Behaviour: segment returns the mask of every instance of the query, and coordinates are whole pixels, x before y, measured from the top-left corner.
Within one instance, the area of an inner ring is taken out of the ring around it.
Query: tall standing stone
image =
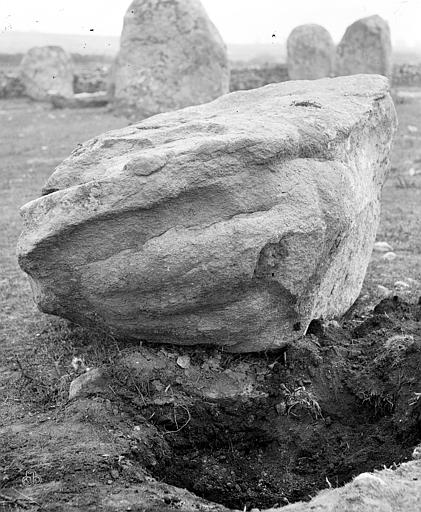
[[[47,46],[43,47],[35,47],[29,50],[23,58],[20,65],[20,76],[25,88],[25,94],[34,100],[45,101],[49,99],[49,92],[54,91],[55,93],[65,97],[71,97],[73,94],[73,86],[74,72],[71,58],[68,53],[58,46]]]
[[[116,108],[143,118],[151,115],[213,100],[229,91],[229,69],[225,44],[215,27],[208,17],[199,0],[134,0],[125,15],[119,53],[113,71],[115,102]]]
[[[328,31],[322,26],[315,24],[307,24],[296,27],[290,34],[287,41],[287,52],[288,72],[290,80],[303,79],[316,79],[330,76],[333,70],[334,55],[335,49],[334,43]]]
[[[362,73],[379,74],[390,77],[392,70],[392,48],[390,30],[388,23],[378,15],[369,16],[358,20],[348,27],[340,43],[337,48],[335,67],[335,75],[342,76]]]

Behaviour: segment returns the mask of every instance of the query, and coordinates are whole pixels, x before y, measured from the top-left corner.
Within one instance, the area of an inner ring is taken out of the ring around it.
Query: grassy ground
[[[38,313],[31,300],[27,281],[17,265],[15,254],[15,249],[21,226],[19,207],[38,196],[43,184],[56,165],[67,156],[76,145],[99,133],[126,125],[126,121],[115,117],[102,110],[70,111],[54,111],[47,105],[21,100],[12,101],[2,100],[0,104],[0,204],[1,211],[0,264],[0,298],[2,306],[0,313],[0,335],[3,339],[2,347],[9,347],[12,351],[19,350],[45,325],[45,318]]]
[[[417,281],[411,286],[412,292],[408,290],[408,295],[414,297],[420,294],[421,278],[421,120],[420,116],[421,106],[419,102],[396,105],[399,119],[399,126],[392,155],[392,170],[385,185],[382,198],[382,213],[377,240],[386,241],[392,246],[397,255],[396,261],[387,263],[374,257],[368,271],[363,292],[374,292],[376,283],[392,288],[394,283],[398,280],[413,279]]]
[[[15,249],[21,226],[18,210],[21,205],[38,196],[41,187],[54,168],[78,144],[99,133],[126,125],[127,121],[102,110],[67,111],[51,110],[50,106],[22,100],[2,100],[0,104],[0,408],[0,431],[5,447],[0,464],[0,488],[15,489],[14,505],[39,508],[37,489],[47,478],[49,487],[42,490],[43,508],[50,510],[96,509],[100,499],[102,508],[109,510],[130,510],[121,506],[125,499],[129,508],[136,489],[147,477],[137,473],[123,456],[133,439],[133,425],[124,420],[111,401],[81,402],[77,406],[66,403],[70,381],[81,373],[80,364],[72,366],[72,359],[77,355],[89,366],[109,365],[126,349],[100,333],[88,333],[82,329],[69,329],[64,321],[49,318],[38,312],[32,301],[28,282],[16,263]],[[366,316],[369,308],[378,302],[381,294],[377,285],[382,285],[411,301],[416,301],[421,294],[421,172],[421,107],[421,103],[397,104],[400,125],[392,159],[392,171],[383,191],[381,223],[377,240],[389,242],[396,254],[394,261],[383,260],[381,252],[374,254],[357,308],[362,317]],[[130,472],[130,477],[118,487],[115,482],[122,471]],[[100,486],[112,486],[114,497],[104,498]],[[171,509],[175,503],[165,501],[157,510]],[[84,470],[83,490],[77,475]],[[92,482],[86,477],[86,470],[92,474]],[[182,498],[187,503],[193,499],[187,495]],[[100,484],[94,476],[101,472]],[[395,283],[404,281],[407,286]]]

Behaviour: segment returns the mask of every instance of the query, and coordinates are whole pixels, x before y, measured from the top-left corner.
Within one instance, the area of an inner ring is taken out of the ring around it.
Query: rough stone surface
[[[42,101],[49,101],[49,92],[52,91],[63,96],[73,96],[73,65],[70,57],[61,47],[55,46],[46,46],[44,47],[35,47],[29,50],[22,60],[20,67],[20,76],[25,88],[26,95],[35,100]]]
[[[116,108],[127,113],[135,112],[139,119],[155,114],[210,101],[229,91],[229,72],[226,48],[217,30],[208,17],[199,0],[134,0],[128,9],[124,19],[119,53],[112,71],[113,77]]]
[[[392,73],[392,50],[390,30],[388,23],[378,15],[374,15],[358,20],[348,27],[336,51],[335,72],[337,76],[365,73],[379,74],[390,77]]]
[[[23,206],[24,229],[18,248],[20,266],[29,274],[36,303],[43,311],[68,318],[83,324],[104,323],[117,335],[180,344],[208,343],[222,345],[233,351],[256,351],[279,347],[303,335],[312,319],[344,314],[359,294],[374,243],[379,216],[380,191],[389,167],[389,151],[397,119],[385,77],[366,75],[268,85],[263,88],[232,93],[207,104],[157,116],[126,128],[104,134],[78,147],[56,170],[44,186],[44,196]]]
[[[335,46],[331,36],[325,28],[316,24],[306,24],[296,27],[290,34],[287,41],[287,55],[288,73],[291,80],[308,79],[315,79],[332,76],[335,51]]]

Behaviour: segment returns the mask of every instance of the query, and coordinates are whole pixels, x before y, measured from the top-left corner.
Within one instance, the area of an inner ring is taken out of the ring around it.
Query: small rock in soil
[[[103,375],[101,369],[92,369],[78,377],[71,382],[69,392],[69,400],[71,400],[82,395],[91,394],[103,390],[104,386]]]
[[[407,283],[403,281],[397,281],[394,283],[394,287],[400,289],[405,289],[410,288],[410,285]]]
[[[382,257],[383,260],[388,261],[393,261],[395,260],[397,256],[396,253],[392,252],[386,252]]]
[[[186,369],[190,367],[191,366],[190,357],[187,355],[183,355],[185,356],[179,356],[177,359],[177,365],[184,369]]]
[[[407,348],[413,344],[414,342],[414,337],[411,335],[396,335],[387,339],[387,340],[385,344],[385,348],[392,350],[394,349],[403,350]]]
[[[378,285],[377,288],[378,295],[385,298],[390,296],[393,293],[388,288],[382,285]]]
[[[393,251],[393,249],[387,242],[383,241],[379,241],[375,243],[374,246],[373,250],[377,252],[388,252]]]

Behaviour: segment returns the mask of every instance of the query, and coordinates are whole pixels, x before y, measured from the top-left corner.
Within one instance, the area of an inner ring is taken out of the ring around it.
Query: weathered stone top
[[[372,75],[354,76],[312,81],[292,81],[268,85],[262,88],[231,93],[209,103],[173,112],[157,115],[125,128],[103,134],[78,147],[56,170],[44,186],[43,194],[83,184],[94,186],[98,180],[106,182],[119,174],[147,181],[147,176],[156,173],[164,175],[170,171],[172,162],[187,156],[192,160],[203,153],[216,156],[225,150],[229,153],[231,143],[241,144],[242,154],[252,160],[262,163],[275,157],[280,159],[297,158],[301,156],[318,157],[313,153],[314,139],[321,143],[326,155],[335,151],[335,142],[341,141],[349,135],[362,114],[370,115],[374,102],[387,96],[389,88],[388,82],[384,77]],[[253,138],[260,139],[260,144],[247,145],[248,133],[253,133]],[[280,142],[283,148],[282,155],[277,152]],[[134,160],[137,153],[141,160]],[[154,152],[155,147],[159,150],[159,155]]]
[[[192,186],[196,187],[200,174],[206,179],[209,172],[222,175],[237,172],[235,167],[219,168],[213,164],[221,154],[233,154],[232,163],[241,158],[247,159],[250,164],[261,165],[271,161],[299,158],[333,158],[340,142],[348,138],[363,116],[370,116],[376,101],[388,96],[388,81],[384,77],[373,75],[353,76],[313,81],[291,81],[252,90],[231,93],[209,103],[151,117],[137,124],[103,134],[81,145],[59,165],[43,187],[43,194],[51,194],[28,203],[21,210],[24,221],[29,223],[32,231],[36,225],[42,238],[60,228],[61,213],[70,213],[75,223],[100,216],[108,211],[110,199],[114,199],[114,208],[119,211],[142,206],[149,207],[164,196],[171,197]],[[193,175],[188,174],[189,163],[199,159],[205,163],[200,173],[195,167]],[[134,197],[126,193],[131,181],[144,183]],[[114,186],[123,178],[125,183],[121,189]],[[178,173],[179,166],[185,164],[183,176]],[[388,108],[393,108],[390,99]]]

